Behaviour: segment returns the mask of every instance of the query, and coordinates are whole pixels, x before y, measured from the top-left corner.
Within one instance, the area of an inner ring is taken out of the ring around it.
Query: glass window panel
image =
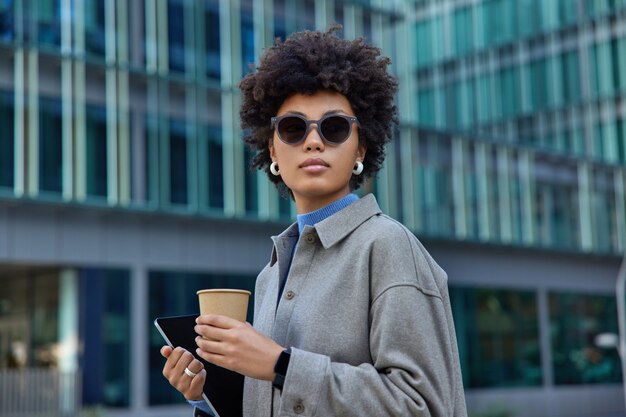
[[[518,87],[520,84],[519,73],[515,67],[510,67],[502,70],[499,74],[498,78],[500,82],[500,87],[499,92],[501,96],[501,102],[502,116],[508,118],[516,115],[519,110],[519,98]]]
[[[520,36],[524,37],[531,36],[537,32],[540,28],[541,18],[540,19],[541,14],[540,5],[542,0],[519,0],[515,2],[517,4],[517,8],[519,31]]]
[[[618,39],[611,40],[611,53],[614,93],[618,91],[626,91],[626,37]]]
[[[285,0],[275,0],[273,9],[274,13],[274,38],[279,38],[283,40],[287,37],[286,23],[285,4]]]
[[[108,154],[107,143],[106,109],[100,106],[86,105],[86,144],[87,194],[94,197],[107,197],[107,158]]]
[[[524,386],[539,386],[542,382],[537,301],[536,294],[532,291],[450,287],[450,296],[458,341],[465,388],[517,387]]]
[[[549,86],[547,80],[547,64],[545,60],[541,59],[531,63],[530,68],[530,85],[532,100],[532,110],[535,111],[541,110],[546,108],[548,103],[548,88]]]
[[[151,322],[156,317],[192,314],[197,314],[198,309],[197,290],[208,288],[238,288],[254,292],[255,276],[247,275],[231,275],[212,273],[196,273],[151,271],[149,275],[149,312],[150,322],[146,324],[149,334],[150,351],[149,356],[149,405],[180,403],[185,403],[184,397],[173,388],[162,375],[163,358],[158,351],[164,344],[163,339]],[[252,312],[254,301],[253,296],[248,303],[248,316],[247,321],[252,322]]]
[[[208,127],[208,171],[209,179],[208,183],[209,187],[208,192],[209,206],[215,208],[224,208],[224,188],[223,163],[222,130],[218,127]]]
[[[246,211],[251,214],[255,214],[258,210],[258,193],[257,174],[257,170],[250,167],[250,162],[253,156],[253,154],[246,145],[244,152],[244,162],[246,171],[245,174],[245,203]]]
[[[415,38],[417,40],[415,52],[416,62],[417,67],[427,66],[433,62],[433,47],[432,24],[432,20],[425,20],[417,23],[415,29],[416,33]]]
[[[62,116],[61,100],[44,97],[40,97],[39,102],[39,189],[44,192],[60,193],[62,189]]]
[[[9,42],[13,41],[15,38],[15,15],[14,6],[15,8],[14,0],[0,0],[0,41]]]
[[[83,379],[83,404],[91,406],[102,405],[109,407],[129,407],[130,390],[130,342],[131,338],[130,327],[130,274],[126,270],[81,269],[79,273],[80,290],[80,327],[81,339],[84,347],[82,357]]]
[[[472,48],[472,42],[473,36],[471,15],[472,7],[467,7],[455,10],[453,17],[453,26],[455,34],[455,52],[459,55],[469,52]]]
[[[85,40],[85,48],[88,53],[90,53],[102,56],[105,54],[105,1],[101,0],[85,0],[84,8]]]
[[[578,18],[577,7],[572,7],[572,3],[571,0],[559,0],[559,19],[562,25],[567,25],[572,24],[576,22]]]
[[[187,135],[185,122],[174,120],[170,120],[169,130],[170,130],[169,152],[170,160],[170,202],[174,204],[186,204],[188,200],[187,145]]]
[[[490,74],[483,74],[478,77],[477,82],[477,96],[478,104],[477,109],[478,113],[477,115],[479,123],[484,123],[490,121],[492,118],[492,91],[490,79]]]
[[[31,13],[35,13],[37,17],[37,29],[38,43],[44,45],[59,47],[61,39],[60,31],[61,21],[61,13],[60,0],[42,0],[31,3]]]
[[[168,31],[168,46],[169,68],[172,72],[185,72],[185,39],[184,0],[168,0],[167,5],[168,17],[167,15]]]
[[[159,190],[160,186],[159,176],[160,168],[159,159],[160,151],[158,129],[158,118],[156,114],[149,112],[145,116],[145,126],[144,137],[146,153],[145,160],[145,170],[147,201],[154,205],[158,205],[160,196]]]
[[[252,72],[255,60],[254,41],[254,34],[252,10],[252,0],[241,0],[241,47],[242,59],[241,63],[242,67],[242,75]]]
[[[219,7],[219,0],[208,0],[204,2],[205,8],[205,22],[206,72],[207,77],[216,79],[220,79],[221,70],[220,45]]]
[[[581,97],[581,88],[580,69],[578,51],[573,51],[562,55],[562,69],[563,95],[566,104],[574,104],[579,102]]]
[[[618,238],[619,228],[617,220],[616,198],[613,186],[612,173],[607,171],[600,170],[596,170],[593,175],[592,202],[592,220],[594,235],[594,250],[603,253],[608,253],[619,252]]]
[[[418,124],[425,127],[434,127],[436,122],[434,108],[434,92],[431,88],[427,90],[423,90],[418,92]]]
[[[617,334],[617,314],[615,297],[607,295],[596,295],[565,293],[553,293],[549,295],[551,344],[555,385],[562,385],[606,383],[616,383],[621,381],[621,370],[619,357],[616,349],[601,349],[595,345],[594,340],[598,334],[608,332]]]
[[[0,134],[0,187],[12,188],[14,185],[14,111],[13,94],[6,91],[0,91],[0,126],[2,126],[2,134]]]

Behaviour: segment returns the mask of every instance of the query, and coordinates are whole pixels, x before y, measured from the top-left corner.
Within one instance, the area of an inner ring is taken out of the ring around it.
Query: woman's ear
[[[270,155],[271,160],[274,161],[276,157],[275,153],[275,149],[273,145],[272,141],[271,139],[268,143],[268,147]]]
[[[357,149],[357,159],[361,161],[363,161],[364,160],[367,149],[368,148],[364,145],[362,145],[360,144]]]

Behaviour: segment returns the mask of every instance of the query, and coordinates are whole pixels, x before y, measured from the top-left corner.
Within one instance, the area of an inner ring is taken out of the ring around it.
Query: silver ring
[[[184,373],[191,378],[193,378],[198,375],[197,374],[193,372],[187,367],[184,369]]]

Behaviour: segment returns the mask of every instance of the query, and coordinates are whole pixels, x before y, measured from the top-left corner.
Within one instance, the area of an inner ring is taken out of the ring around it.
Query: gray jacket
[[[447,288],[447,277],[412,233],[401,224],[382,213],[374,197],[368,195],[312,227],[306,226],[298,243],[281,299],[277,305],[279,278],[288,265],[298,236],[297,223],[273,238],[274,246],[269,263],[256,279],[254,327],[285,347],[292,347],[291,359],[282,392],[272,387],[271,382],[246,378],[244,392],[244,417],[295,416],[343,417],[354,416],[413,416],[466,417],[466,411],[458,353]]]

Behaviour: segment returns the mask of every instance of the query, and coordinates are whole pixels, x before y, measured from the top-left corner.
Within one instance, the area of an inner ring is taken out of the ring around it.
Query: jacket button
[[[307,234],[305,238],[308,243],[314,243],[315,241],[315,236],[312,234]]]
[[[305,408],[303,404],[301,402],[297,402],[293,409],[296,414],[300,414],[304,413]]]
[[[285,298],[288,300],[290,300],[294,298],[295,294],[293,291],[290,290],[285,293]]]

